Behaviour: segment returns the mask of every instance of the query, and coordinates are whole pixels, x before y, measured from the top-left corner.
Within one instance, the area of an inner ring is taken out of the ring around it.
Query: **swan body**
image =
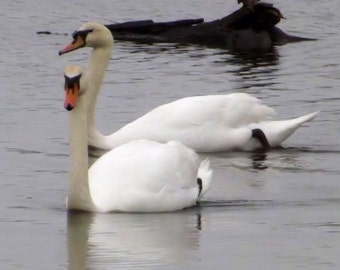
[[[82,75],[81,87],[92,89],[87,92],[91,95],[88,116],[89,123],[88,132],[88,141],[90,146],[107,151],[127,142],[139,139],[147,139],[164,143],[173,140],[177,140],[198,152],[215,152],[235,150],[242,150],[249,151],[261,148],[276,147],[293,134],[295,130],[308,121],[312,120],[319,112],[315,112],[301,117],[285,120],[271,120],[275,113],[273,109],[263,104],[256,98],[244,93],[237,93],[222,95],[215,95],[188,97],[171,102],[158,107],[132,122],[128,124],[109,136],[105,136],[98,131],[95,124],[95,103],[110,57],[113,46],[113,39],[109,30],[104,25],[89,22],[85,24],[74,33],[74,41],[58,53],[63,54],[85,46],[93,48],[87,71]]]
[[[260,103],[258,99],[247,94],[239,93],[225,95],[219,95],[199,96],[183,98],[158,107],[132,122],[126,125],[111,135],[105,136],[93,129],[89,134],[90,145],[100,149],[108,150],[113,148],[120,144],[133,140],[143,138],[161,142],[166,142],[172,139],[180,141],[190,148],[194,149],[198,152],[214,152],[236,150],[243,150],[250,151],[255,149],[262,148],[261,142],[253,136],[252,130],[261,129],[265,135],[270,147],[277,147],[295,131],[299,127],[304,123],[314,118],[318,112],[313,113],[300,117],[288,120],[274,121],[270,119],[275,113],[273,109]]]
[[[137,140],[122,145],[102,156],[97,162],[93,164],[89,170],[89,182],[92,200],[96,202],[96,207],[102,212],[111,211],[113,207],[116,210],[130,212],[137,212],[172,211],[177,210],[195,205],[196,203],[205,192],[208,186],[207,181],[210,181],[209,165],[207,161],[200,162],[197,154],[180,143],[173,141],[163,144],[156,142],[144,140]],[[205,180],[200,192],[197,178]],[[119,181],[111,181],[116,178]]]
[[[87,111],[89,102],[85,93],[74,80],[81,75],[78,66],[67,66],[65,70],[65,90],[66,94],[65,101],[66,107],[70,112],[70,168],[67,207],[73,209],[100,212],[120,211],[127,212],[153,212],[174,211],[195,205],[205,193],[210,185],[212,172],[207,159],[201,162],[196,153],[179,142],[171,141],[165,144],[146,140],[136,140],[119,146],[103,155],[88,169],[88,126]],[[73,102],[70,106],[69,101],[70,95]]]

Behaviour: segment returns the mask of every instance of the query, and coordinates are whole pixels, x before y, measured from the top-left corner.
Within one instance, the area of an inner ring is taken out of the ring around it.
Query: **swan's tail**
[[[290,136],[303,124],[314,119],[319,112],[318,111],[296,118],[287,120],[275,121],[268,121],[260,123],[259,124],[259,128],[264,132],[271,147],[275,147],[278,146],[285,140]]]
[[[210,186],[212,179],[212,170],[210,167],[210,160],[207,158],[200,163],[199,171],[198,169],[198,174],[197,178],[201,179],[201,190],[198,198],[197,201],[201,199],[204,194],[206,193]]]

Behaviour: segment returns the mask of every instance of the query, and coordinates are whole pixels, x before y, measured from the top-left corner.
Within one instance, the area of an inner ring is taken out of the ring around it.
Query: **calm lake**
[[[71,40],[70,34],[84,22],[91,20],[106,24],[134,20],[150,19],[161,21],[204,17],[207,21],[223,17],[238,7],[236,1],[214,0],[209,1],[165,0],[68,1],[64,0],[2,0],[0,12],[1,32],[0,85],[0,143],[1,151],[0,174],[0,269],[70,269],[268,269],[340,269],[340,48],[340,6],[338,0],[300,0],[270,1],[279,8],[287,19],[280,22],[279,27],[288,33],[319,39],[315,41],[290,44],[276,47],[273,53],[261,56],[233,54],[225,50],[194,46],[178,46],[174,44],[137,44],[130,42],[117,42],[98,101],[97,120],[100,131],[110,133],[157,106],[185,96],[242,92],[252,94],[276,110],[278,119],[291,118],[315,111],[321,112],[315,120],[306,124],[284,143],[283,148],[263,153],[234,152],[209,155],[214,172],[213,184],[200,207],[167,214],[68,214],[64,205],[66,193],[68,164],[68,132],[67,113],[63,107],[63,67],[71,62],[86,66],[89,51],[85,49],[59,58],[58,51]],[[36,35],[39,30],[47,30],[60,35]]]

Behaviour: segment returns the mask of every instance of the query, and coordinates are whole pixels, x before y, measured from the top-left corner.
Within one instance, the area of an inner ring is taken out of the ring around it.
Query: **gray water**
[[[207,20],[219,18],[237,8],[236,1],[214,0],[109,1],[23,0],[10,1],[2,0],[0,12],[1,55],[0,62],[0,143],[1,151],[0,174],[0,269],[289,269],[340,269],[340,167],[340,111],[339,107],[340,59],[340,7],[337,0],[296,0],[274,1],[288,19],[280,22],[280,27],[289,33],[317,38],[317,41],[291,44],[278,47],[270,55],[246,57],[223,50],[192,46],[177,46],[173,44],[151,45],[116,42],[115,49],[98,102],[97,117],[100,130],[108,134],[158,105],[186,96],[245,92],[259,97],[278,112],[277,118],[284,119],[319,110],[320,114],[314,121],[305,125],[284,143],[284,148],[265,153],[251,153],[237,152],[210,155],[214,172],[214,182],[200,207],[166,214],[68,214],[64,206],[68,164],[68,136],[67,113],[63,107],[63,67],[69,63],[86,64],[89,51],[84,49],[62,57],[57,56],[58,50],[71,41],[70,35],[37,36],[35,31],[44,30],[59,33],[71,33],[84,22],[90,20],[108,23],[151,18],[157,21],[203,17]]]

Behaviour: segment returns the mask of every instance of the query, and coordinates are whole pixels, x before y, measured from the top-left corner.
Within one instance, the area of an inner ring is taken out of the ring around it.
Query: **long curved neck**
[[[105,73],[107,69],[112,51],[113,45],[104,46],[93,49],[88,66],[87,70],[88,74],[87,87],[90,88],[86,91],[87,99],[90,101],[88,105],[89,105],[87,114],[88,118],[88,135],[90,139],[99,136],[104,136],[96,129],[95,116],[95,109],[97,98]]]
[[[88,210],[95,209],[90,194],[88,179],[88,149],[87,126],[87,113],[86,115],[87,101],[85,96],[80,96],[76,107],[70,113],[69,124],[69,128],[70,166],[69,172],[68,193],[68,198],[67,203],[69,209]]]

